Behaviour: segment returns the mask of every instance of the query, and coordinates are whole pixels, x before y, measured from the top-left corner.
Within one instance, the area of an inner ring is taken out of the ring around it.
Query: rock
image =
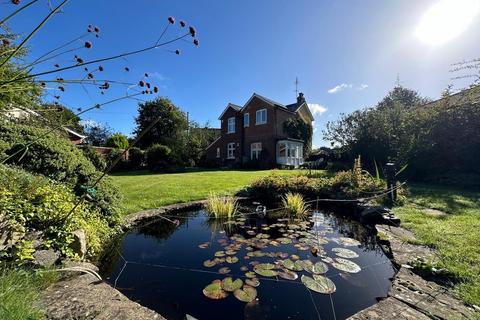
[[[41,267],[50,267],[56,263],[59,259],[61,254],[51,249],[48,250],[38,250],[33,253],[34,263],[36,265],[37,265]]]
[[[359,216],[360,220],[364,222],[371,222],[382,223],[390,225],[397,226],[400,224],[400,219],[393,214],[390,209],[380,206],[369,206],[363,205],[358,207],[360,211]]]
[[[433,282],[427,281],[405,268],[401,268],[394,280],[389,295],[390,296],[426,314],[430,315],[434,318],[443,319],[472,319],[474,312],[450,293],[448,289]]]
[[[390,297],[370,307],[361,311],[354,315],[348,318],[348,320],[391,320],[428,320],[432,319],[422,313],[410,307],[404,303],[396,299]]]
[[[429,208],[421,210],[427,215],[435,217],[444,217],[448,215],[444,212],[436,209],[432,209]]]
[[[86,236],[84,231],[82,229],[78,229],[73,232],[74,241],[70,244],[71,249],[82,259],[85,257],[87,250]]]

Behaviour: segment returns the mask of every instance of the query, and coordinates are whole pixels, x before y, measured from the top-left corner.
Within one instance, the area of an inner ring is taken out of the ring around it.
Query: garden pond
[[[372,229],[341,215],[327,211],[316,211],[304,219],[262,218],[252,215],[240,216],[229,222],[210,218],[202,209],[172,215],[150,222],[130,231],[117,241],[103,260],[101,272],[108,282],[132,300],[158,312],[168,319],[185,319],[187,314],[198,319],[344,319],[363,309],[376,303],[378,298],[385,297],[391,285],[394,269],[389,259],[383,252]]]

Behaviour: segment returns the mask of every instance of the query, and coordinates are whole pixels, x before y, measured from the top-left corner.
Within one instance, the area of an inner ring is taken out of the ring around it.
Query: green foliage
[[[128,138],[124,135],[120,133],[115,133],[107,138],[106,142],[106,146],[109,147],[119,149],[127,149],[129,145]]]
[[[141,168],[145,162],[145,153],[141,149],[136,147],[133,147],[129,149],[129,160],[130,168],[133,170],[137,170]]]
[[[138,115],[136,119],[137,126],[135,130],[135,134],[138,135],[145,131],[151,124],[159,119],[158,123],[150,130],[144,134],[142,138],[139,142],[139,146],[146,149],[154,144],[159,144],[167,146],[171,149],[179,142],[179,137],[183,136],[188,129],[188,125],[186,115],[168,99],[162,97],[154,100],[139,104],[138,111]]]
[[[86,136],[85,143],[94,146],[105,146],[106,142],[112,133],[112,129],[105,124],[98,123],[91,121],[84,124],[84,132]]]
[[[155,144],[147,149],[146,154],[146,158],[147,166],[150,170],[155,171],[160,171],[165,170],[168,166],[172,164],[172,153],[170,148],[164,145],[159,144]]]
[[[81,150],[86,158],[90,160],[90,161],[98,171],[102,171],[103,172],[106,168],[107,164],[103,156],[96,151],[92,146],[86,145],[81,148]]]
[[[38,320],[45,319],[43,312],[35,302],[39,300],[41,292],[52,283],[56,280],[57,273],[51,272],[38,273],[27,270],[4,268],[0,268],[0,319],[5,320]]]
[[[237,202],[233,197],[227,196],[219,196],[212,193],[208,198],[206,203],[205,208],[208,213],[216,218],[224,218],[231,219],[235,214],[237,206]]]
[[[47,126],[60,126],[64,125],[81,134],[83,133],[84,129],[80,122],[80,117],[75,114],[72,110],[67,107],[60,105],[49,104],[45,104],[33,110],[38,113],[47,120]]]
[[[28,233],[39,231],[43,234],[41,244],[38,248],[54,248],[67,257],[75,257],[69,246],[73,239],[71,233],[75,230],[81,228],[87,233],[88,257],[95,257],[99,252],[102,244],[112,233],[114,229],[110,227],[107,219],[101,214],[100,210],[94,208],[84,201],[70,214],[76,203],[78,198],[70,191],[68,187],[50,180],[39,175],[33,175],[20,169],[0,164],[0,216],[8,219],[10,226],[15,226],[15,234],[7,231],[6,235],[13,243],[2,248],[1,254],[4,258],[21,263],[31,259],[34,249],[31,242],[26,240]]]
[[[284,131],[288,134],[289,137],[296,139],[303,140],[304,142],[304,150],[303,150],[305,159],[310,154],[312,146],[313,126],[310,124],[304,123],[306,122],[299,118],[290,118],[284,122],[283,127]]]
[[[298,218],[300,218],[305,217],[309,210],[309,206],[306,203],[302,195],[297,193],[290,193],[290,192],[286,194],[282,200],[282,207],[284,207],[288,215],[294,216]]]
[[[341,119],[327,124],[327,129],[324,133],[325,138],[341,148],[344,153],[344,158],[349,161],[360,154],[368,166],[372,166],[375,160],[378,166],[392,160],[396,163],[398,168],[408,165],[403,174],[411,179],[422,180],[431,180],[437,177],[454,177],[459,174],[469,174],[473,177],[480,177],[480,168],[475,162],[480,156],[480,102],[478,98],[479,87],[475,87],[466,92],[460,94],[462,98],[454,97],[447,97],[436,103],[422,106],[427,100],[421,97],[414,91],[397,86],[393,91],[373,108],[356,111],[348,115],[343,115]]]
[[[86,189],[92,187],[101,174],[80,150],[63,137],[53,132],[48,134],[48,130],[19,124],[13,124],[1,123],[0,128],[0,141],[4,142],[0,146],[0,161],[17,165],[32,173],[40,173],[45,176],[68,186],[73,189],[76,195],[82,195]],[[111,182],[110,177],[104,177],[96,187],[96,196],[88,197],[90,206],[97,209],[112,223],[116,223],[121,199],[117,189]],[[19,149],[21,152],[12,157]]]

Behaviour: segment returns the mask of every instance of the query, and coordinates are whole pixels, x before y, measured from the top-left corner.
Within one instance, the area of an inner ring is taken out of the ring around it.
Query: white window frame
[[[256,125],[260,125],[268,123],[267,122],[267,109],[265,108],[256,111]],[[262,116],[263,115],[265,116]]]
[[[233,142],[227,144],[227,159],[235,159],[235,143]]]
[[[250,121],[249,113],[245,113],[244,116],[244,127],[249,127]]]
[[[261,157],[260,156],[262,149],[262,144],[261,142],[251,143],[251,160],[257,160]]]
[[[235,117],[230,117],[229,119],[228,117],[227,128],[227,133],[235,133]]]
[[[220,158],[220,149],[221,148],[217,147],[216,152],[216,157],[219,158]]]

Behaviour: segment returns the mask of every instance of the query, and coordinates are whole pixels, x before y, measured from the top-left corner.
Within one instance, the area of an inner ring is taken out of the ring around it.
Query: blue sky
[[[104,64],[106,78],[136,83],[145,71],[150,73],[152,81],[160,87],[160,95],[168,97],[190,115],[191,119],[201,123],[208,121],[214,126],[220,125],[217,118],[227,104],[231,102],[242,105],[256,92],[285,104],[295,102],[295,77],[300,78],[299,90],[304,92],[308,102],[315,105],[316,129],[314,139],[314,146],[327,145],[320,134],[326,122],[337,119],[342,112],[347,113],[360,108],[374,105],[394,86],[398,73],[402,85],[417,90],[423,95],[436,99],[449,83],[460,88],[464,83],[452,82],[449,70],[452,63],[480,57],[480,20],[477,14],[461,34],[445,43],[438,45],[423,42],[416,36],[415,31],[423,14],[439,0],[392,0],[388,1],[358,0],[345,1],[291,0],[197,0],[193,1],[167,0],[106,1],[72,0],[61,13],[55,16],[29,43],[32,57],[37,57],[51,48],[72,39],[85,31],[88,24],[98,25],[101,29],[101,38],[91,40],[94,48],[78,52],[86,60],[147,46],[156,41],[169,16],[184,20],[196,27],[201,46],[196,47],[186,42],[174,43],[168,50],[181,49],[180,57],[165,49],[159,49],[137,56]],[[114,130],[129,134],[133,131],[138,101],[124,100],[86,114],[82,118],[108,123]],[[77,86],[67,86],[67,90],[60,101],[71,108],[84,107],[124,95],[125,87],[114,88],[102,97],[93,90],[85,90]],[[9,25],[15,32],[23,34],[31,29],[48,10],[45,0],[16,18]],[[60,57],[49,64],[38,67],[37,71],[49,69],[55,62],[65,66],[74,59],[71,54]],[[61,75],[66,78],[81,78],[83,73],[79,70]],[[12,9],[11,5],[2,4],[2,14]],[[177,29],[172,29],[169,36],[178,35]],[[125,66],[131,68],[130,72],[123,71]]]

